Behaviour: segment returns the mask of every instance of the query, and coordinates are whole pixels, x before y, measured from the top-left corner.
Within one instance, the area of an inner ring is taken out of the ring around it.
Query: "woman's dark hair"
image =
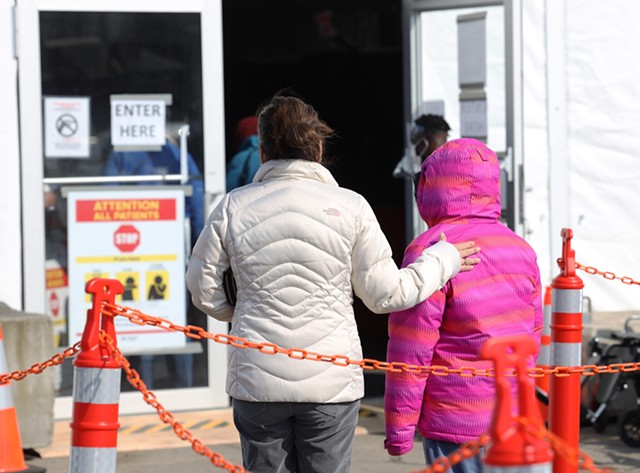
[[[258,115],[258,126],[259,140],[264,152],[266,160],[279,159],[300,159],[317,162],[322,162],[325,139],[333,135],[333,130],[320,119],[314,108],[297,97],[276,95],[260,109]]]

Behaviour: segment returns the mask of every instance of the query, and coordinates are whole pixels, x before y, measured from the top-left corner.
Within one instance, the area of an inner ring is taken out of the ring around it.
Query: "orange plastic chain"
[[[623,284],[632,285],[640,285],[640,283],[632,278],[627,276],[618,276],[612,272],[606,271],[601,271],[591,266],[585,266],[577,262],[576,263],[576,268],[584,271],[589,274],[594,275],[599,275],[603,277],[608,280],[620,280]]]
[[[149,325],[159,327],[169,331],[183,332],[187,337],[194,339],[209,339],[222,344],[230,345],[237,348],[247,348],[256,349],[267,355],[283,354],[295,359],[301,359],[331,363],[336,365],[343,366],[355,365],[360,367],[364,370],[379,370],[393,372],[403,372],[438,376],[457,375],[464,377],[473,377],[477,376],[496,377],[494,368],[484,369],[478,369],[471,367],[450,368],[443,366],[426,366],[414,365],[401,362],[386,362],[369,359],[355,360],[343,355],[327,355],[296,348],[286,349],[267,342],[253,342],[241,337],[224,334],[212,334],[199,327],[191,325],[182,326],[165,319],[147,315],[135,309],[104,303],[101,313],[111,316],[124,316],[136,325]],[[566,377],[576,373],[586,376],[592,376],[596,374],[640,371],[640,362],[631,362],[627,363],[617,363],[603,366],[587,365],[580,367],[533,367],[529,369],[529,376],[536,378],[552,375],[559,377]],[[506,372],[506,376],[515,376],[515,372]]]
[[[562,439],[546,429],[532,422],[528,419],[524,417],[516,417],[515,420],[524,426],[527,431],[539,438],[547,441],[556,453],[564,457],[568,462],[582,470],[587,470],[593,473],[615,473],[610,469],[600,469],[595,466],[593,460],[585,453],[575,449],[569,445]]]
[[[103,314],[111,316],[122,315],[135,324],[157,326],[169,331],[178,331],[193,339],[208,339],[239,348],[254,348],[266,354],[285,354],[292,358],[329,362],[340,366],[357,365],[363,369],[432,374],[438,376],[454,374],[464,377],[482,376],[495,377],[495,371],[491,369],[484,370],[467,367],[452,369],[442,366],[421,366],[395,362],[391,363],[368,359],[354,360],[342,355],[324,355],[300,349],[285,349],[273,344],[252,342],[243,338],[224,334],[210,334],[200,327],[190,325],[182,326],[161,318],[147,315],[135,309],[104,303],[102,310]],[[144,401],[155,409],[164,423],[171,425],[178,437],[191,443],[194,451],[210,459],[215,466],[236,473],[246,473],[243,467],[231,463],[207,447],[190,432],[174,419],[173,415],[162,406],[153,392],[148,390],[139,375],[105,332],[101,331],[100,336],[101,340],[111,351],[114,358],[124,370],[131,385],[142,393]],[[564,441],[547,430],[532,423],[527,418],[519,417],[515,420],[522,423],[529,432],[549,442],[555,452],[561,455],[575,466],[596,473],[614,473],[609,469],[598,469],[589,456],[568,446]],[[531,368],[528,376],[537,377],[552,375],[560,377],[576,373],[587,376],[603,373],[631,372],[640,370],[640,362],[636,363],[619,363],[603,366],[587,365],[580,367]],[[428,468],[414,473],[443,473],[454,465],[479,454],[480,449],[488,444],[490,440],[488,434],[484,434],[476,441],[465,443],[459,449],[448,456],[439,458]],[[39,374],[49,367],[61,364],[65,359],[76,355],[80,350],[80,341],[63,352],[42,363],[36,363],[30,368],[0,375],[0,385],[6,384],[12,380],[20,380],[31,374]],[[638,283],[628,278],[619,278],[611,273],[598,273],[609,279],[620,279],[627,284]],[[579,269],[585,269],[582,265],[577,264]],[[507,373],[508,377],[516,373]]]
[[[524,426],[528,432],[543,440],[547,441],[555,452],[563,457],[574,466],[582,470],[587,470],[593,473],[613,473],[612,469],[600,469],[596,467],[592,459],[586,453],[576,450],[567,444],[560,438],[554,434],[524,417],[516,417],[515,420]],[[461,448],[444,457],[437,458],[427,469],[414,471],[411,473],[443,473],[453,466],[467,459],[477,456],[481,448],[485,446],[490,442],[490,438],[488,434],[483,434],[477,441],[469,442],[462,445]]]
[[[179,438],[190,442],[194,451],[199,454],[209,458],[214,465],[225,470],[236,473],[246,473],[245,469],[226,460],[221,454],[214,452],[203,444],[203,442],[194,437],[192,433],[175,420],[173,414],[165,409],[157,399],[155,394],[147,388],[136,370],[131,367],[129,362],[118,348],[114,345],[112,340],[106,332],[100,331],[100,337],[101,341],[110,350],[113,357],[120,365],[125,372],[129,383],[143,394],[143,400],[157,411],[160,418],[163,422],[172,426],[174,431]]]
[[[59,365],[67,358],[74,356],[80,351],[80,342],[76,342],[73,346],[68,348],[62,353],[55,354],[52,358],[42,363],[37,363],[33,365],[28,369],[24,370],[17,370],[13,372],[4,374],[0,374],[0,386],[8,383],[12,380],[20,380],[31,374],[40,374],[46,369],[52,366]]]
[[[465,443],[458,449],[445,457],[438,457],[427,469],[414,471],[411,473],[444,473],[450,469],[453,466],[467,459],[475,457],[480,453],[480,449],[487,445],[490,440],[490,436],[485,433],[480,436],[476,441],[472,441]]]

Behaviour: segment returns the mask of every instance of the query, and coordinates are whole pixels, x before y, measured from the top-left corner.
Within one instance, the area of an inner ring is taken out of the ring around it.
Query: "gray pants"
[[[347,473],[350,467],[354,434],[358,419],[358,414],[360,401],[330,404],[308,403],[278,403],[250,402],[233,399],[234,423],[240,434],[244,468],[254,473]]]

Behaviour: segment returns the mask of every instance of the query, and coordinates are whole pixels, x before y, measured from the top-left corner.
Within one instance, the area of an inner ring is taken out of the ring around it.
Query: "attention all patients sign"
[[[120,186],[103,186],[95,190],[83,189],[73,190],[68,193],[69,293],[69,339],[71,344],[81,337],[86,321],[86,311],[92,304],[91,296],[85,293],[86,282],[94,278],[118,279],[122,284],[125,291],[115,299],[118,304],[140,310],[146,314],[164,318],[183,326],[186,320],[184,191],[176,189],[138,190],[124,189]],[[123,317],[115,317],[115,325],[119,345],[124,352],[153,350],[184,346],[187,341],[181,332],[170,332],[156,327],[135,325]]]

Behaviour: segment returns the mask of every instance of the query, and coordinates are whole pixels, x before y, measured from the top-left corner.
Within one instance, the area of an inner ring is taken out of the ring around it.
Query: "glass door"
[[[78,340],[88,302],[82,293],[84,281],[92,277],[119,278],[127,290],[119,302],[181,325],[198,325],[214,332],[226,332],[227,326],[210,320],[191,305],[184,283],[184,264],[211,206],[224,192],[224,140],[222,80],[221,10],[220,1],[190,0],[175,2],[160,0],[97,1],[18,0],[19,68],[24,240],[24,293],[26,310],[53,315],[57,345],[62,349]],[[151,389],[162,390],[162,403],[170,409],[225,407],[229,402],[224,390],[227,350],[218,344],[188,340],[182,335],[128,330],[118,329],[120,346]],[[56,417],[69,417],[71,412],[72,364],[65,362],[58,373]],[[143,412],[148,408],[127,383],[123,382],[120,412]]]
[[[520,15],[520,0],[495,1],[487,0],[406,0],[404,13],[405,75],[405,126],[407,131],[405,161],[417,171],[420,160],[412,143],[418,117],[432,115],[443,117],[450,129],[448,138],[473,137],[482,140],[497,153],[501,161],[502,201],[502,219],[515,231],[522,234],[522,151]],[[424,230],[424,224],[417,211],[412,192],[407,191],[407,203],[408,239]],[[423,117],[421,124],[431,123]],[[443,126],[438,120],[433,126]],[[407,187],[411,188],[412,183],[407,181]]]

